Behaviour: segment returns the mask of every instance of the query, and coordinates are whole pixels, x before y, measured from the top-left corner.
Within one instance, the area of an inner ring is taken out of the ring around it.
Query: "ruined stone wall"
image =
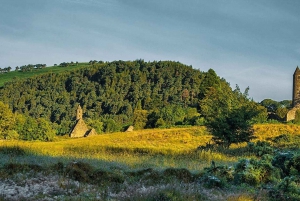
[[[77,119],[77,122],[70,134],[70,137],[85,137],[85,136],[89,131],[89,130],[83,119],[79,119],[78,121]]]
[[[286,121],[290,121],[295,119],[296,113],[296,111],[300,108],[294,108],[290,110],[289,111],[286,116]]]

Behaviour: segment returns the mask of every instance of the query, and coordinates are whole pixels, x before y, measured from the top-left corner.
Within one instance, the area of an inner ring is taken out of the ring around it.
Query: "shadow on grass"
[[[29,150],[26,150],[17,146],[12,146],[14,147],[0,147],[0,154],[8,155],[13,156],[23,156],[29,154],[30,154]]]

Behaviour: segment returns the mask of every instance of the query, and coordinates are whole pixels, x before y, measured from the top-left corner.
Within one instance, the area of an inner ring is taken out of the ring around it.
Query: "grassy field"
[[[225,188],[210,188],[204,187],[206,181],[202,180],[205,168],[211,168],[211,161],[215,162],[217,166],[233,166],[243,158],[250,158],[260,160],[258,156],[247,151],[247,143],[232,145],[229,149],[197,150],[198,146],[204,145],[211,140],[211,136],[204,127],[186,127],[188,128],[153,129],[130,132],[105,134],[86,138],[71,139],[67,137],[57,137],[54,142],[0,141],[0,177],[10,179],[15,183],[11,188],[19,187],[22,183],[18,185],[20,174],[25,181],[40,174],[40,169],[44,167],[44,177],[51,181],[58,177],[58,181],[51,186],[61,192],[62,200],[194,200],[268,200],[268,191],[249,186],[238,186],[230,185]],[[281,124],[263,124],[254,126],[256,139],[253,141],[266,141],[283,150],[292,150],[299,153],[300,135],[300,126]],[[31,200],[38,200],[46,196],[53,198],[52,191],[47,194],[38,194]],[[286,138],[280,138],[284,133]],[[3,185],[12,185],[11,182]]]
[[[84,138],[73,139],[62,137],[57,138],[54,142],[7,141],[2,141],[0,147],[18,147],[31,154],[41,156],[48,156],[58,158],[62,157],[69,159],[84,159],[97,160],[118,163],[121,165],[125,165],[131,168],[142,168],[146,167],[161,168],[173,167],[178,168],[186,168],[193,171],[200,171],[204,167],[209,166],[211,161],[213,160],[219,163],[229,165],[245,156],[241,151],[247,144],[245,143],[231,146],[230,150],[216,151],[197,151],[198,146],[204,145],[210,141],[212,136],[206,131],[205,127],[192,127],[188,128],[158,129],[143,130],[131,132],[106,134]],[[295,125],[275,124],[254,125],[256,139],[253,141],[270,141],[278,136],[282,134],[300,135],[300,126]]]
[[[156,168],[177,167],[184,167],[193,170],[198,170],[208,163],[208,155],[205,159],[202,165],[200,160],[191,160],[192,158],[199,159],[200,156],[197,155],[196,149],[199,145],[203,145],[211,139],[211,137],[206,131],[204,127],[193,127],[191,128],[159,129],[144,130],[124,133],[117,133],[107,134],[76,139],[58,138],[53,142],[37,142],[15,141],[4,141],[1,143],[1,147],[19,147],[29,153],[36,155],[58,157],[96,160],[119,163],[121,165],[125,165],[131,168],[135,168],[152,167]]]
[[[77,65],[75,65],[67,67],[52,66],[41,69],[34,69],[31,71],[26,72],[16,71],[12,71],[8,73],[6,73],[0,74],[0,87],[4,85],[5,82],[8,82],[14,79],[24,79],[29,78],[34,76],[43,74],[48,73],[59,73],[69,71],[71,71],[82,67],[89,66],[89,64],[87,63],[80,63]]]

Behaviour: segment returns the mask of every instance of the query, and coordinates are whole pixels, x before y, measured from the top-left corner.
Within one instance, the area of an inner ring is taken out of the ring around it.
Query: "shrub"
[[[79,162],[71,162],[73,163],[69,163],[66,168],[66,172],[69,177],[80,182],[86,182],[90,181],[89,175],[93,172],[93,168],[87,163]]]
[[[300,173],[300,155],[296,155],[298,156],[294,156],[292,161],[292,165],[298,172],[299,175]]]
[[[55,164],[52,166],[52,169],[60,173],[63,173],[64,171],[64,164],[61,162],[59,162]]]
[[[280,177],[278,169],[272,166],[271,162],[268,160],[242,159],[237,163],[235,168],[234,179],[235,183],[245,183],[254,186],[258,186],[258,185],[266,183],[275,181]]]
[[[158,171],[155,170],[151,168],[147,168],[142,170],[131,172],[126,173],[127,175],[135,178],[136,179],[146,181],[153,181],[157,182],[162,180],[163,178],[162,174]]]
[[[285,177],[280,184],[276,187],[269,191],[269,195],[272,200],[289,200],[293,201],[300,200],[300,178],[298,177]]]
[[[272,141],[275,143],[290,142],[291,140],[291,135],[287,134],[283,134],[281,135],[280,135],[274,138]]]
[[[98,169],[100,170],[95,170],[90,176],[93,182],[93,183],[97,184],[109,182],[118,183],[123,183],[125,180],[123,175],[106,171],[102,170]]]
[[[265,154],[272,154],[274,153],[274,149],[269,142],[261,141],[259,141],[255,143],[249,142],[247,146],[247,147],[249,151],[255,153],[255,155],[260,157],[264,155]]]
[[[270,140],[276,144],[276,147],[287,148],[296,148],[296,150],[299,146],[300,141],[300,137],[299,135],[284,134],[280,135]]]
[[[205,173],[202,179],[202,182],[204,182],[204,185],[209,188],[218,187],[223,187],[229,182],[233,180],[233,170],[231,167],[223,166],[215,166],[215,164],[213,161],[211,167],[207,168],[204,168]]]
[[[11,163],[7,163],[9,164],[5,164],[3,168],[7,173],[11,175],[16,173],[23,172],[34,171],[38,172],[43,170],[44,169],[40,166],[35,164],[27,164]]]
[[[104,131],[107,133],[115,132],[120,131],[120,126],[118,126],[116,122],[112,119],[109,119],[105,121],[104,127]]]
[[[207,175],[212,175],[222,179],[221,180],[227,181],[226,182],[234,180],[233,179],[233,173],[234,171],[232,167],[222,166],[215,166],[215,164],[213,161],[211,167],[208,168],[204,168],[205,171]]]
[[[278,152],[274,157],[274,159],[272,161],[272,165],[275,167],[280,168],[282,172],[282,176],[288,176],[290,173],[291,168],[293,164],[292,163],[292,159],[294,156],[294,154],[290,152]]]
[[[163,172],[163,175],[166,177],[174,177],[187,183],[188,182],[194,181],[193,180],[193,176],[188,170],[183,168],[179,169],[171,168],[169,168],[167,169]]]
[[[217,187],[221,188],[225,186],[225,182],[218,178],[218,177],[210,175],[205,175],[202,180],[202,183],[203,181],[205,187],[209,188],[213,188]]]

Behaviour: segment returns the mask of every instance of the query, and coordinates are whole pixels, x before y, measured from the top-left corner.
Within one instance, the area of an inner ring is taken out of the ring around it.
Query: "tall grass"
[[[134,168],[142,168],[150,167],[157,168],[176,167],[187,168],[191,170],[198,170],[208,165],[210,161],[216,154],[208,152],[205,154],[196,152],[196,148],[200,145],[203,145],[211,139],[211,137],[204,127],[193,127],[191,128],[159,129],[144,130],[127,133],[117,133],[94,136],[86,138],[71,139],[59,138],[54,142],[40,142],[18,141],[2,141],[1,146],[6,148],[19,147],[32,155],[42,156],[61,157],[72,159],[93,159],[110,162],[114,162]]]
[[[199,171],[210,165],[211,161],[224,165],[232,165],[241,158],[248,157],[254,157],[247,153],[245,148],[247,143],[233,145],[227,150],[217,150],[197,151],[197,147],[205,144],[210,141],[212,136],[206,131],[205,127],[191,127],[187,128],[159,129],[153,129],[130,132],[122,133],[116,133],[93,136],[86,138],[68,139],[70,138],[57,138],[55,142],[23,141],[0,141],[0,153],[8,154],[3,150],[12,150],[15,148],[22,150],[23,155],[40,158],[45,157],[51,157],[60,160],[83,160],[98,161],[110,163],[114,163],[131,168],[165,168],[169,167],[180,168],[186,168],[193,171]],[[256,140],[267,140],[286,133],[294,135],[300,135],[300,126],[292,125],[254,125]],[[17,156],[21,158],[25,156]]]

